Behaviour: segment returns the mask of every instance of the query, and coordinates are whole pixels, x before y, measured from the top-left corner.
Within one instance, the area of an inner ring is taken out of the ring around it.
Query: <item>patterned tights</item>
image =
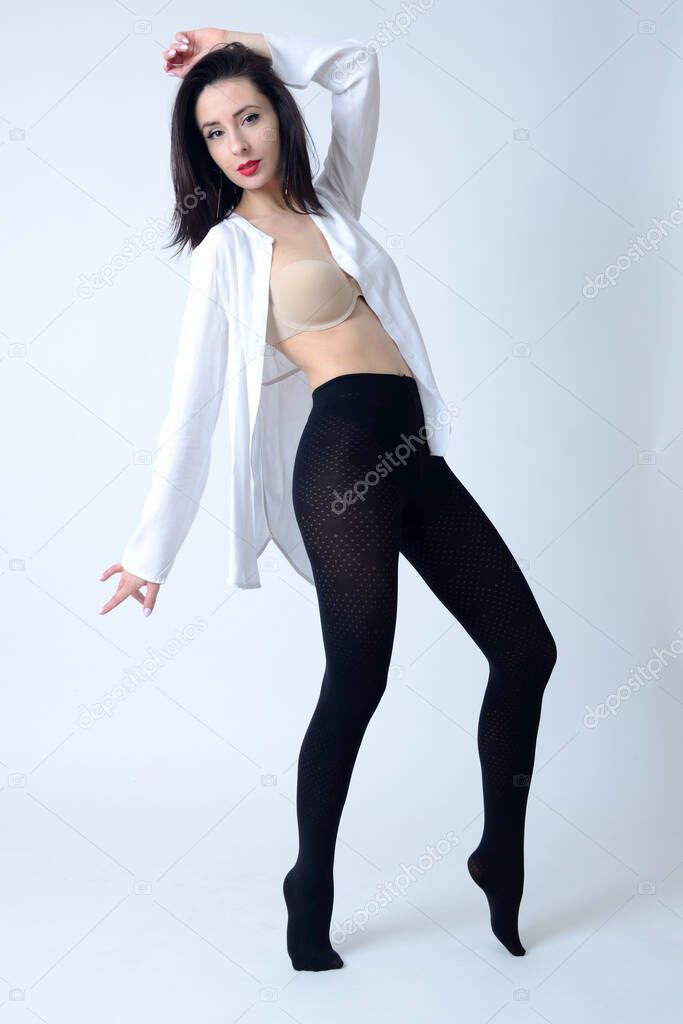
[[[525,577],[497,529],[441,456],[430,455],[425,439],[424,419],[415,378],[391,374],[355,373],[334,377],[313,391],[313,406],[297,451],[292,486],[295,514],[313,571],[326,659],[320,695],[301,745],[297,784],[298,858],[282,884],[288,911],[287,948],[297,970],[324,970],[344,965],[331,943],[329,932],[334,899],[333,868],[337,833],[354,766],[366,728],[386,688],[396,624],[399,554],[403,554],[488,659],[489,673],[480,713],[477,738],[483,790],[484,824],[481,840],[467,861],[470,874],[486,895],[493,932],[513,955],[525,954],[518,932],[518,914],[524,882],[524,828],[543,694],[557,657],[556,646]]]

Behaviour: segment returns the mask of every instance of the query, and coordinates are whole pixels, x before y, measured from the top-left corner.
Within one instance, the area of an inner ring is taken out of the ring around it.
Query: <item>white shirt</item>
[[[234,212],[212,228],[190,254],[190,285],[181,324],[168,413],[160,431],[151,482],[138,526],[126,544],[121,562],[126,570],[150,582],[164,583],[197,513],[208,477],[213,437],[225,391],[227,408],[227,434],[216,448],[226,483],[227,584],[244,589],[262,586],[257,560],[272,538],[296,570],[313,585],[312,572],[292,506],[292,474],[298,444],[313,403],[306,376],[282,352],[265,342],[273,238]],[[311,214],[338,265],[358,281],[364,297],[398,347],[416,380],[428,430],[427,443],[431,454],[444,455],[450,435],[452,415],[437,389],[422,336],[405,294],[397,267],[387,252],[360,224],[361,204],[373,156],[379,116],[379,73],[376,53],[354,38],[332,43],[298,34],[268,34],[264,35],[272,54],[273,69],[289,87],[303,88],[313,80],[332,92],[332,128],[330,145],[314,187],[329,216]]]

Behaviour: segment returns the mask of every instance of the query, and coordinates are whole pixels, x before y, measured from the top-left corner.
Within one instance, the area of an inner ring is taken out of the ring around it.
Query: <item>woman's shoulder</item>
[[[234,225],[227,219],[213,225],[198,244],[191,249],[190,262],[194,267],[201,268],[208,272],[217,265],[225,264],[237,252],[239,243],[239,234]]]
[[[234,242],[237,237],[237,233],[235,226],[230,217],[226,218],[212,226],[208,231],[202,240],[195,248],[197,251],[201,248],[204,252],[215,252]]]

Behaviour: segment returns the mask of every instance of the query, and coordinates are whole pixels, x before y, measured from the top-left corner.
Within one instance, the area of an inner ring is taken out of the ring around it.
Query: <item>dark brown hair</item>
[[[176,201],[173,216],[173,237],[167,246],[179,246],[178,255],[187,243],[193,249],[202,241],[211,227],[229,215],[238,203],[244,191],[226,176],[211,157],[195,118],[196,103],[203,88],[223,80],[239,77],[248,78],[260,93],[267,97],[276,112],[279,122],[281,150],[279,178],[285,204],[295,212],[325,214],[313,186],[306,139],[310,134],[297,104],[287,87],[273,70],[271,61],[238,41],[213,49],[198,61],[183,78],[174,103],[171,125],[171,172]]]

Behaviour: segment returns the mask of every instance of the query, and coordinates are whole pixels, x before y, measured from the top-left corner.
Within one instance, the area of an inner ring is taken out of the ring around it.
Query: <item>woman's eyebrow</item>
[[[242,107],[238,110],[234,112],[233,117],[237,117],[247,109],[250,107],[254,107],[258,109],[262,109],[260,105],[254,104],[247,104]],[[205,128],[219,125],[222,123],[219,121],[211,121],[209,122],[204,122],[201,126],[201,130],[205,129]]]

